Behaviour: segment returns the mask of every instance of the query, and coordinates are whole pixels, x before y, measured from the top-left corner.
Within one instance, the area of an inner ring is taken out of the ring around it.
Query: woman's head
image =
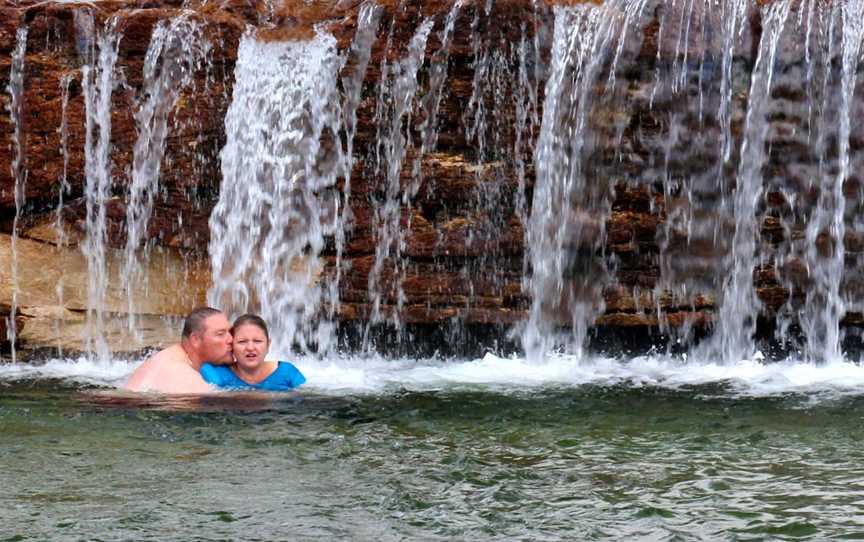
[[[232,333],[243,325],[251,325],[261,329],[269,341],[269,333],[265,320],[259,316],[254,314],[245,314],[235,319],[235,320],[232,326]]]
[[[235,320],[232,328],[233,342],[233,352],[236,362],[246,368],[252,369],[264,362],[270,343],[266,322],[259,316],[251,314],[245,314]]]

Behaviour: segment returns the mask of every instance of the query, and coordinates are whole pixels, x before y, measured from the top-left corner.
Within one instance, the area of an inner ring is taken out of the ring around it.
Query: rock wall
[[[723,27],[721,11],[683,2],[647,2],[628,38],[618,42],[588,99],[592,100],[582,161],[587,179],[608,198],[605,212],[593,218],[603,246],[586,254],[580,246],[569,247],[575,259],[604,259],[603,308],[596,325],[646,329],[661,326],[704,326],[711,322],[723,281],[717,276],[728,254],[735,221],[722,199],[732,192],[762,28],[762,9],[750,4],[731,64],[730,119],[733,155],[727,163],[718,158],[722,43],[709,30]],[[41,232],[59,219],[71,244],[81,240],[85,226],[85,109],[80,72],[90,44],[74,13],[90,12],[98,29],[114,18],[121,37],[117,69],[124,81],[112,94],[112,197],[108,206],[108,243],[118,249],[125,243],[125,210],[136,131],[134,114],[141,98],[143,61],[155,25],[191,9],[212,45],[209,62],[173,109],[156,207],[146,235],[148,245],[174,249],[196,268],[207,268],[208,217],[217,199],[221,178],[219,153],[225,142],[223,119],[230,102],[238,43],[248,25],[264,40],[302,39],[322,24],[347,51],[355,32],[360,3],[347,1],[263,3],[227,0],[202,4],[144,0],[80,3],[33,2],[0,8],[0,88],[7,88],[18,26],[28,26],[22,127],[27,201],[19,219],[19,235],[34,242],[54,243]],[[530,0],[500,0],[493,2],[466,2],[455,22],[438,118],[437,146],[420,157],[422,110],[406,128],[412,141],[400,175],[404,191],[416,184],[416,195],[405,199],[400,223],[406,231],[399,261],[389,261],[380,276],[383,315],[398,311],[402,323],[439,326],[452,323],[505,328],[525,320],[531,303],[526,285],[532,271],[525,246],[535,179],[533,154],[543,117],[544,90],[549,72],[555,7]],[[808,123],[814,107],[827,107],[808,94],[802,56],[793,39],[781,40],[769,107],[764,190],[759,202],[760,259],[753,276],[763,314],[771,316],[805,299],[808,267],[795,254],[810,215],[801,201],[815,202],[813,183],[820,161]],[[347,204],[353,216],[344,246],[338,317],[341,321],[367,322],[372,311],[368,282],[378,240],[374,219],[386,182],[373,167],[380,131],[375,112],[382,65],[401,56],[421,20],[435,17],[419,79],[427,89],[452,1],[378,2],[384,9],[365,79],[354,146],[356,160]],[[853,268],[863,245],[854,215],[861,205],[860,180],[864,128],[854,123],[850,141],[851,171],[846,187],[850,225],[844,242]],[[8,108],[1,109],[0,126],[7,140],[0,148],[0,228],[9,234],[15,216],[11,117]],[[66,180],[70,187],[58,209],[65,157],[61,154],[62,78],[70,76]],[[520,105],[516,101],[519,67],[524,67],[531,92]],[[336,249],[329,245],[322,254],[325,278],[335,275]],[[152,313],[181,314],[192,305],[167,303],[149,308]],[[568,323],[566,298],[549,310],[550,317]],[[21,300],[24,325],[35,304]],[[861,118],[861,99],[856,99],[852,118]],[[685,7],[692,24],[676,23]],[[860,320],[853,309],[846,318],[851,324]],[[574,270],[574,282],[586,277]]]
[[[69,352],[87,351],[88,268],[85,259],[78,248],[29,239],[16,239],[17,279],[13,282],[9,267],[0,268],[0,299],[11,300],[13,283],[17,286],[17,326],[20,343],[28,348],[43,347]],[[127,320],[121,316],[127,311],[125,293],[119,288],[123,257],[114,250],[109,251],[107,268],[111,284],[103,307],[106,317],[104,332],[105,340],[114,351],[130,352],[149,346],[161,346],[176,341],[178,325],[176,316],[184,314],[189,307],[203,305],[209,281],[209,271],[192,260],[187,262],[177,250],[161,248],[154,251],[148,261],[149,283],[139,288],[147,293],[137,305],[139,319],[134,333],[126,328]],[[0,238],[0,261],[12,262],[11,236],[3,234]],[[11,305],[0,305],[0,310],[9,314]]]

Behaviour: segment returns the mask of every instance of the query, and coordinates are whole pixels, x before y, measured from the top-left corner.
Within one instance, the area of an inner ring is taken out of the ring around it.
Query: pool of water
[[[330,361],[298,360],[310,385],[292,394],[160,398],[122,394],[112,388],[134,368],[134,363],[56,360],[40,366],[0,366],[0,540],[594,540],[598,539],[665,540],[864,539],[864,370],[852,363],[817,367],[794,363],[763,365],[753,361],[725,367],[658,358],[573,360],[561,355],[541,363],[489,357],[464,361],[339,359]]]

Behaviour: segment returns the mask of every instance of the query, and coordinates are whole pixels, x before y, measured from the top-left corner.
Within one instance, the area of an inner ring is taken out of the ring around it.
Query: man
[[[200,369],[203,363],[230,363],[232,359],[232,339],[229,322],[225,314],[216,309],[205,307],[193,310],[186,318],[180,343],[172,345],[148,358],[135,370],[126,383],[125,388],[132,391],[148,391],[166,393],[205,393],[213,391],[212,387],[204,381],[200,374]]]

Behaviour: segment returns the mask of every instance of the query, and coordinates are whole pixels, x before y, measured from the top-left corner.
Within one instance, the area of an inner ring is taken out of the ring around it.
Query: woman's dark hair
[[[231,331],[232,335],[234,334],[235,330],[244,325],[252,325],[261,329],[264,333],[268,341],[270,340],[268,329],[265,320],[256,314],[244,314],[236,319],[233,324]]]

